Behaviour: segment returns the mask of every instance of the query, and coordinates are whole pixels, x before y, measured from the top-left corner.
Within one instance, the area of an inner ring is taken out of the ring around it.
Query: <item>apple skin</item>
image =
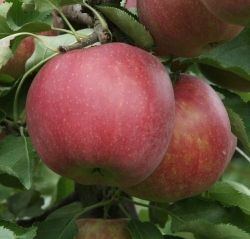
[[[93,218],[89,219],[80,219],[76,221],[77,225],[78,225],[79,231],[75,238],[76,239],[132,239],[132,238],[129,232],[126,228],[130,220],[125,218],[115,219],[96,219]]]
[[[220,45],[236,37],[243,29],[243,27],[229,24],[220,20],[213,16],[199,0],[139,0],[137,2],[137,9],[139,18],[141,22],[152,35],[157,46],[154,50],[157,55],[166,55],[171,54],[180,57],[196,57],[207,52]]]
[[[114,186],[135,185],[151,174],[161,161],[167,149],[172,133],[174,121],[174,97],[172,84],[165,68],[156,57],[138,48],[123,43],[112,43],[81,50],[76,50],[57,56],[48,62],[38,73],[33,81],[27,97],[27,121],[29,132],[35,148],[41,158],[47,166],[57,173],[82,184],[98,184]]]
[[[217,18],[229,23],[243,26],[250,27],[250,1],[248,0],[233,0],[235,1],[229,0],[223,0],[219,1],[215,0],[200,0],[213,15],[217,17]]]
[[[232,72],[222,69],[208,65],[199,63],[198,67],[201,72],[207,79],[213,83],[217,84],[217,85],[234,91],[245,92],[250,92],[250,81]]]
[[[149,177],[140,183],[134,186],[121,189],[133,196],[150,201],[159,202],[171,202],[190,197],[203,192],[209,188],[219,179],[233,154],[236,144],[236,137],[232,135],[228,116],[225,108],[221,100],[215,91],[205,82],[195,76],[185,74],[181,74],[174,87],[176,111],[173,135],[170,144],[164,157],[161,163]]]

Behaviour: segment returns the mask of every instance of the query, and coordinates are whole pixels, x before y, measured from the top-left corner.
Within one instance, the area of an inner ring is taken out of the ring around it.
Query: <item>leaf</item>
[[[182,225],[182,226],[179,231],[191,232],[193,233],[196,239],[223,239],[221,238],[228,239],[250,239],[250,234],[247,233],[240,229],[235,226],[228,224],[223,224],[221,223],[217,224],[213,224],[208,222],[204,220],[197,220],[195,221],[187,222],[187,223]]]
[[[40,27],[39,22],[41,22],[45,21],[45,19],[49,17],[50,21],[49,22],[51,25],[53,22],[53,17],[51,14],[51,10],[43,12],[33,11],[28,12],[24,12],[22,9],[22,3],[14,0],[11,1],[13,1],[13,5],[12,6],[8,12],[7,17],[7,23],[10,28],[14,31],[25,32],[25,31],[38,32],[40,31]],[[46,24],[49,26],[42,26],[46,28],[41,28],[43,29],[50,30],[51,28],[49,24]]]
[[[54,55],[56,55],[59,53],[56,53],[47,48],[42,42],[35,39],[35,50],[31,57],[30,57],[26,63],[26,71],[27,71],[39,64],[43,61],[47,59],[48,59]],[[39,36],[40,39],[52,47],[57,48],[62,45],[70,45],[77,42],[74,36],[70,34],[62,34],[64,35],[50,37],[48,36]],[[93,29],[89,28],[88,29],[84,29],[79,31],[77,31],[77,33],[85,37],[93,32]]]
[[[250,44],[249,46],[250,38],[250,28],[245,28],[237,37],[230,41],[220,46],[215,48],[209,52],[200,56],[196,58],[188,59],[182,59],[182,61],[187,62],[192,62],[203,63],[220,68],[230,71],[246,79],[250,80],[250,64],[249,66],[250,58]]]
[[[14,238],[23,239],[31,239],[35,238],[37,228],[35,227],[23,228],[13,223],[7,221],[1,220],[0,221],[0,236],[2,232],[6,234],[8,232],[7,236],[8,235],[13,235],[13,237],[9,237],[12,239]],[[7,239],[8,237],[7,238],[3,237],[0,237],[1,238]],[[4,228],[5,230],[2,229]]]
[[[57,187],[58,190],[57,197],[56,201],[59,201],[67,196],[74,191],[74,181],[71,180],[64,177],[61,177],[59,180]]]
[[[244,146],[247,151],[248,154],[250,154],[250,102],[245,102],[236,94],[224,89],[220,88],[216,86],[213,86],[213,88],[224,96],[223,102],[227,110],[230,120],[232,127],[232,132],[234,133]]]
[[[5,118],[6,120],[6,113],[2,110],[0,108],[0,122],[2,122]],[[0,132],[1,134],[1,130]]]
[[[4,140],[0,142],[0,170],[18,178],[26,189],[30,189],[32,185],[33,177],[33,168],[35,155],[30,138],[20,137],[16,137],[9,135]]]
[[[250,199],[250,195],[247,194],[242,191],[237,190],[236,187],[228,183],[228,182],[219,181],[211,187],[208,191],[209,196],[212,200],[216,200],[222,203],[227,206],[237,206],[243,210],[246,214],[250,215],[250,205],[249,203]]]
[[[77,226],[73,218],[67,217],[62,217],[64,218],[60,218],[46,221],[39,223],[34,224],[38,227],[36,239],[44,239],[46,234],[46,239],[66,239],[73,238],[77,234],[78,230]]]
[[[131,235],[132,239],[153,239],[151,238],[158,239],[163,239],[163,237],[161,233],[157,227],[153,224],[149,222],[142,222],[138,220],[131,220],[127,228],[129,231]]]
[[[41,198],[41,196],[37,191],[33,190],[28,190],[30,191],[22,191],[13,195],[7,199],[9,212],[10,211],[15,217],[19,218],[30,217],[35,217],[41,215],[44,211],[40,208],[43,206],[44,202],[43,198]]]
[[[151,48],[154,44],[153,38],[150,34],[145,28],[139,21],[136,15],[134,15],[126,9],[121,7],[115,7],[110,4],[104,4],[100,6],[95,7],[99,10],[108,18],[115,24],[126,34],[139,45],[145,48]]]
[[[193,197],[188,199],[179,201],[174,203],[174,204],[167,208],[167,210],[172,217],[172,232],[180,232],[183,225],[193,221],[199,220],[203,220],[213,224],[221,223],[233,225],[245,231],[250,234],[250,216],[246,214],[240,209],[237,207],[225,207],[216,201],[205,201],[205,200]],[[192,230],[188,232],[193,232]]]

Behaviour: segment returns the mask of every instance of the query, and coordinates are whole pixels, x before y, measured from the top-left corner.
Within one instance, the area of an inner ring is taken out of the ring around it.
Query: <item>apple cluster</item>
[[[195,195],[204,191],[218,180],[229,161],[236,146],[236,138],[232,135],[228,116],[225,108],[216,92],[206,83],[197,77],[182,73],[173,87],[167,70],[157,58],[144,50],[122,43],[111,43],[82,50],[76,50],[56,56],[51,60],[39,71],[31,85],[27,99],[27,123],[30,136],[37,152],[45,164],[55,172],[82,184],[99,184],[119,187],[131,195],[148,200],[164,202],[177,200]]]

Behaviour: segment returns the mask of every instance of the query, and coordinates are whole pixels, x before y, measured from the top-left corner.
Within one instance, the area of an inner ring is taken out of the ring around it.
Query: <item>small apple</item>
[[[27,97],[27,123],[31,139],[38,154],[46,165],[54,171],[79,183],[88,185],[93,184],[98,184],[114,186],[131,186],[137,184],[151,174],[161,161],[167,149],[172,134],[174,119],[174,97],[172,84],[165,68],[156,57],[138,48],[123,43],[111,43],[86,49],[76,50],[57,56],[48,62],[38,73],[33,81]]]
[[[176,111],[174,129],[170,144],[164,157],[161,163],[150,176],[140,183],[134,186],[126,188],[122,188],[125,192],[133,196],[150,201],[161,202],[170,202],[190,197],[201,193],[209,188],[219,179],[233,154],[236,144],[236,140],[231,131],[229,119],[227,112],[221,100],[215,91],[205,82],[195,76],[185,74],[181,74],[177,80],[174,87]]]
[[[232,72],[222,69],[208,65],[199,63],[201,64],[198,64],[198,67],[203,75],[210,81],[213,83],[217,84],[219,86],[235,91],[246,92],[250,92],[250,80],[248,80]]]
[[[217,18],[229,23],[243,26],[250,27],[250,1],[248,0],[233,0],[235,1],[229,0],[219,0],[221,1],[213,0],[200,0],[213,15],[217,17]]]
[[[76,239],[132,239],[132,238],[129,232],[126,228],[130,220],[125,218],[115,219],[104,219],[92,218],[90,219],[78,219],[76,222],[79,229],[79,231],[75,238]]]
[[[205,53],[210,50],[236,37],[243,29],[243,27],[229,24],[214,17],[199,0],[194,0],[190,1],[184,0],[137,0],[137,9],[139,18],[141,22],[152,35],[157,46],[154,52],[159,55],[166,55],[171,54],[180,57],[195,57]]]

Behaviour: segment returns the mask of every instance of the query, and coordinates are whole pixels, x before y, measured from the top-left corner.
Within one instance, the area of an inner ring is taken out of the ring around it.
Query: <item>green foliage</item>
[[[120,8],[112,6],[113,5],[102,5],[97,7],[98,11],[99,10],[105,15],[114,23],[127,35],[136,43],[140,46],[144,47],[145,48],[151,48],[154,44],[153,38],[152,37],[149,32],[145,29],[145,27],[140,24],[136,15],[134,15],[127,10],[121,7]]]

